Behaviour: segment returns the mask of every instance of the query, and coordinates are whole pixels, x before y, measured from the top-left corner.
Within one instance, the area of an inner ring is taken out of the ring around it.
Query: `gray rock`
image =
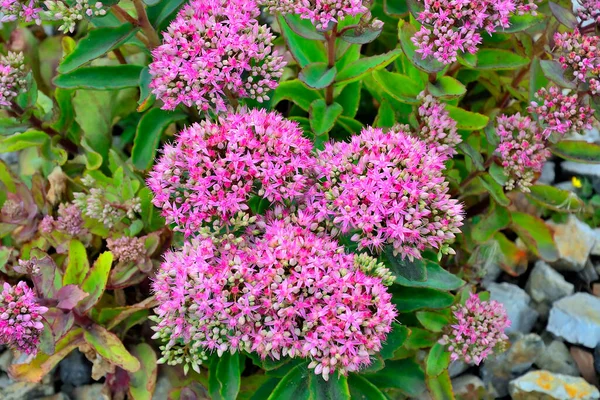
[[[559,374],[554,374],[548,371],[541,370],[537,371],[532,371],[521,377],[510,382],[509,387],[510,394],[513,400],[567,400],[578,399],[595,400],[600,399],[600,393],[598,389],[588,383],[582,378]]]
[[[561,164],[561,168],[565,171],[569,172],[576,175],[583,175],[591,177],[600,177],[600,164],[591,164],[581,163],[570,161],[566,161]]]
[[[551,184],[554,182],[556,174],[555,173],[555,163],[551,161],[548,161],[543,165],[541,174],[538,180],[539,183],[546,184]]]
[[[526,291],[530,294],[531,298],[537,302],[542,302],[551,303],[561,298],[565,297],[574,293],[574,285],[566,281],[564,277],[559,273],[543,261],[541,260],[536,262],[528,280],[526,286]]]
[[[546,302],[537,302],[533,301],[531,304],[532,308],[538,313],[538,321],[545,322],[548,320],[549,313],[551,308],[551,304]]]
[[[554,303],[550,313],[547,330],[557,336],[561,337],[571,343],[580,344],[589,348],[594,348],[600,344],[600,298],[591,295],[586,293],[577,293],[573,295],[559,300]]]
[[[456,360],[451,362],[448,368],[448,372],[450,377],[453,378],[459,376],[469,368],[469,365],[464,362],[460,360]]]
[[[600,345],[597,345],[594,351],[594,368],[599,375],[600,373]]]
[[[591,255],[593,255],[600,256],[600,228],[596,228],[592,230],[595,238],[596,239],[595,244],[591,251]]]
[[[80,351],[77,350],[73,351],[59,363],[60,378],[63,384],[70,385],[77,387],[85,385],[91,382],[91,365]]]
[[[546,350],[541,354],[538,357],[535,363],[540,369],[546,370],[555,373],[574,376],[579,376],[580,374],[575,362],[568,348],[562,341],[555,340],[546,346]]]
[[[0,355],[0,371],[8,372],[8,369],[11,364],[13,360],[13,355],[11,351],[7,349],[1,354]]]
[[[102,394],[103,384],[99,383],[95,383],[93,384],[79,387],[75,388],[72,394],[72,398],[75,400],[110,400],[109,396],[103,393]]]
[[[577,273],[579,278],[583,281],[587,283],[588,285],[596,281],[600,278],[593,264],[590,260],[588,260],[583,270],[582,270]]]
[[[575,192],[576,190],[571,181],[567,181],[554,184],[555,187],[559,189],[566,190],[571,192]]]
[[[5,400],[17,400],[36,399],[54,394],[54,389],[53,385],[45,383],[45,384],[26,382],[13,382],[13,383],[5,387],[0,390],[0,399]]]
[[[581,271],[585,266],[591,251],[596,242],[593,230],[590,226],[580,221],[574,216],[570,216],[565,224],[557,224],[551,221],[546,222],[553,229],[554,233],[554,237],[559,253],[559,260],[553,263],[554,268],[567,271]]]
[[[160,375],[158,376],[156,384],[154,394],[153,392],[152,400],[164,400],[168,398],[169,394],[173,387],[173,386],[169,378],[165,375]]]
[[[494,282],[487,287],[490,293],[490,299],[495,300],[503,304],[507,312],[508,317],[511,321],[511,327],[506,330],[506,334],[516,332],[529,333],[532,329],[538,317],[538,313],[530,306],[531,298],[524,290],[513,284],[504,282],[499,284]]]
[[[477,394],[477,398],[484,398],[486,394],[484,383],[479,377],[470,374],[466,374],[451,380],[454,396],[466,396],[470,395],[471,397]]]

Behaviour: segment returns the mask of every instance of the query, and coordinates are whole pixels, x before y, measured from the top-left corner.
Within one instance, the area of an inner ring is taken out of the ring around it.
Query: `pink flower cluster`
[[[10,107],[12,102],[26,84],[25,80],[24,63],[23,65],[24,57],[22,53],[15,53],[9,52],[8,56],[0,56],[0,107]]]
[[[530,107],[528,107],[528,112],[537,114],[539,122],[543,129],[543,134],[546,139],[554,132],[560,135],[581,133],[585,129],[591,129],[594,116],[593,110],[587,105],[582,104],[577,94],[571,95],[566,95],[562,94],[559,88],[553,86],[548,89],[544,88],[540,89],[535,95],[537,101],[532,102]]]
[[[154,204],[163,209],[163,214],[169,223],[175,222],[187,237],[196,232],[203,224],[215,222],[221,226],[229,224],[231,219],[248,212],[250,198],[255,196],[279,203],[292,200],[303,194],[309,182],[306,173],[315,164],[311,155],[312,143],[302,136],[302,131],[297,124],[285,119],[277,113],[260,110],[242,110],[236,114],[231,113],[220,117],[218,122],[205,121],[191,126],[179,133],[177,143],[173,146],[166,146],[161,157],[150,174],[148,185],[154,193]]]
[[[593,35],[582,35],[577,28],[573,32],[556,33],[554,37],[556,47],[555,52],[562,67],[566,71],[567,75],[572,75],[575,82],[579,81],[584,83],[589,81],[591,87],[597,90],[600,77],[600,37]]]
[[[388,244],[392,245],[395,252],[411,258],[420,258],[423,250],[429,246],[450,253],[454,251],[445,245],[458,232],[463,220],[462,205],[449,197],[447,184],[442,173],[446,156],[431,150],[427,144],[398,127],[388,132],[374,128],[366,128],[349,143],[329,143],[317,156],[320,182],[317,193],[309,199],[309,207],[318,219],[331,218],[342,233],[356,231],[351,238],[362,248],[380,249]]]
[[[40,230],[45,233],[50,233],[54,231],[59,231],[71,236],[75,237],[81,234],[87,233],[87,231],[84,227],[84,221],[80,209],[74,204],[63,204],[59,204],[58,215],[56,219],[49,215],[45,216],[40,224]]]
[[[304,19],[309,19],[315,25],[318,30],[326,30],[331,29],[331,24],[339,22],[348,16],[354,16],[369,13],[368,8],[363,4],[364,0],[316,0],[312,1],[302,0],[259,0],[260,4],[265,6],[272,13],[295,14],[299,15]]]
[[[48,309],[38,304],[36,300],[34,292],[29,288],[25,282],[21,281],[15,287],[5,282],[0,293],[0,343],[27,354],[36,354],[39,343],[40,334],[44,328],[42,321],[42,316]]]
[[[439,343],[446,346],[451,353],[451,361],[462,360],[467,363],[473,363],[478,365],[496,350],[503,350],[507,342],[508,338],[505,331],[511,323],[502,304],[495,301],[483,301],[475,294],[471,294],[464,306],[453,306],[453,312],[455,323],[451,325],[448,333],[443,336]]]
[[[580,3],[581,8],[579,8],[577,12],[582,21],[593,21],[596,23],[600,24],[600,0],[578,0],[579,5]]]
[[[458,134],[456,121],[451,118],[443,103],[441,103],[432,96],[424,92],[419,95],[419,99],[422,101],[422,105],[418,108],[418,114],[420,118],[421,125],[416,135],[439,153],[451,157],[456,154],[455,147],[462,142],[462,137]]]
[[[35,21],[38,25],[41,24],[41,19],[40,14],[43,10],[40,1],[36,0],[0,0],[0,13],[2,16],[0,19],[0,23],[2,23],[19,19],[25,22],[30,22]]]
[[[273,50],[273,36],[269,28],[257,22],[260,11],[254,0],[193,0],[184,6],[163,34],[163,44],[153,51],[153,61],[149,67],[153,79],[150,85],[155,95],[164,102],[163,109],[173,110],[179,103],[189,107],[196,106],[200,111],[215,110],[219,112],[226,110],[228,98],[254,98],[261,102],[268,99],[268,92],[276,87],[285,63],[282,57]]]
[[[146,250],[143,238],[122,236],[118,238],[107,238],[107,246],[114,256],[116,261],[119,262],[130,263],[142,261],[146,256]]]
[[[506,28],[510,26],[509,18],[511,14],[521,15],[527,13],[535,14],[537,7],[532,0],[423,0],[424,10],[420,12],[418,19],[423,25],[412,39],[423,59],[432,56],[440,62],[446,64],[455,62],[460,51],[475,54],[482,39],[479,31],[484,30],[490,35],[498,28]]]
[[[173,354],[185,354],[184,360],[196,370],[207,352],[223,353],[240,351],[255,352],[262,358],[299,357],[311,359],[309,367],[326,379],[333,370],[345,374],[370,364],[370,356],[380,350],[396,313],[389,294],[379,278],[367,275],[355,267],[353,255],[346,254],[336,241],[315,234],[304,228],[283,219],[258,222],[261,234],[247,240],[230,237],[218,242],[217,238],[194,239],[179,252],[168,253],[153,283],[158,302],[156,336],[168,341],[162,353],[168,358],[171,349],[177,349]],[[181,351],[182,342],[187,349]]]
[[[550,151],[547,149],[543,134],[537,124],[527,116],[522,116],[518,113],[511,116],[502,115],[497,118],[497,133],[500,139],[500,142],[496,150],[500,157],[504,168],[504,172],[509,178],[505,185],[508,190],[512,190],[516,184],[522,191],[528,191],[535,177],[535,173],[541,172],[543,164],[550,155]]]

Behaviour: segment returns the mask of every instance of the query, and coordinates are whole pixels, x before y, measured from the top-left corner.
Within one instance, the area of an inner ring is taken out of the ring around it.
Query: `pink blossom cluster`
[[[440,339],[439,343],[446,346],[451,353],[451,361],[462,360],[467,363],[473,363],[478,365],[496,350],[503,350],[508,338],[504,331],[512,324],[507,316],[505,308],[501,303],[494,301],[483,301],[475,294],[471,293],[464,306],[453,306],[453,315],[456,322],[450,326],[449,331]]]
[[[544,88],[540,89],[535,95],[537,101],[531,102],[528,112],[536,114],[543,129],[542,133],[546,139],[554,132],[560,135],[581,133],[585,129],[591,129],[594,116],[593,110],[587,105],[583,104],[577,94],[569,95],[562,94],[559,88],[553,86],[548,89]]]
[[[257,22],[260,10],[254,0],[194,0],[184,6],[163,34],[163,44],[153,51],[153,61],[149,67],[153,78],[150,86],[157,97],[164,102],[163,109],[173,110],[179,103],[189,107],[196,106],[200,111],[215,110],[219,112],[227,110],[227,102],[232,98],[253,98],[261,102],[269,99],[268,92],[276,87],[285,63],[282,56],[273,50],[273,36],[269,28]]]
[[[600,24],[600,0],[577,0],[581,7],[577,11],[578,15],[582,21],[593,21],[598,24]]]
[[[431,150],[427,144],[397,126],[388,132],[375,128],[366,128],[349,143],[330,143],[317,155],[319,183],[317,191],[309,197],[307,210],[314,212],[316,219],[330,218],[342,233],[354,232],[351,239],[358,243],[359,248],[369,248],[378,251],[388,244],[393,246],[394,252],[410,258],[420,258],[424,248],[433,247],[445,253],[454,252],[445,244],[456,236],[463,221],[463,206],[449,197],[448,184],[442,173],[446,156]]]
[[[23,65],[24,57],[22,53],[15,53],[9,52],[8,56],[0,56],[0,107],[10,107],[12,102],[26,84],[25,80],[24,63]]]
[[[205,121],[191,126],[179,133],[176,144],[165,147],[148,180],[148,185],[154,193],[154,204],[159,207],[169,223],[175,223],[186,236],[192,235],[204,224],[214,222],[221,226],[231,224],[231,219],[249,212],[249,199],[255,195],[276,203],[291,201],[303,194],[309,184],[307,173],[315,163],[311,155],[312,143],[302,136],[302,131],[296,123],[285,119],[278,113],[261,110],[242,110],[237,113],[232,113],[219,117],[218,122]]]
[[[522,116],[518,113],[511,116],[502,115],[497,118],[497,133],[500,139],[500,142],[496,150],[500,157],[505,175],[509,177],[505,185],[508,190],[512,190],[516,186],[525,191],[529,191],[528,187],[532,184],[536,173],[540,173],[544,163],[550,155],[550,151],[548,150],[541,130],[536,123],[527,116]]]
[[[368,8],[363,4],[365,0],[316,0],[312,1],[302,0],[259,0],[260,4],[265,6],[272,13],[295,14],[299,15],[304,19],[308,19],[315,25],[318,30],[330,30],[332,24],[339,22],[348,16],[354,16],[369,13]]]
[[[163,338],[167,343],[163,350],[163,360],[187,362],[196,370],[207,352],[256,352],[263,358],[279,359],[283,356],[310,358],[309,367],[326,379],[334,370],[344,374],[370,364],[370,356],[380,350],[396,314],[390,295],[379,277],[369,276],[355,267],[353,255],[345,254],[343,248],[335,240],[314,234],[307,229],[284,220],[262,220],[257,223],[261,233],[251,238],[219,237],[196,238],[185,244],[181,251],[168,253],[153,283],[158,303],[155,338]]]
[[[146,250],[143,238],[122,236],[118,238],[107,238],[107,246],[115,258],[116,262],[132,263],[142,261],[146,256]]]
[[[65,203],[59,205],[57,218],[55,218],[50,215],[45,216],[40,224],[40,230],[45,233],[50,233],[54,231],[59,231],[74,237],[87,233],[87,231],[84,227],[84,222],[81,211],[75,204],[63,204]]]
[[[598,92],[598,88],[600,77],[600,37],[593,35],[582,35],[577,28],[573,32],[556,33],[554,37],[555,45],[555,52],[562,67],[567,73],[567,75],[572,75],[575,82],[589,82],[591,88],[594,94]]]
[[[534,14],[537,7],[532,0],[423,0],[424,10],[420,12],[417,18],[423,25],[411,40],[419,48],[415,51],[424,59],[431,56],[446,65],[455,62],[460,51],[475,54],[482,39],[479,31],[484,30],[490,35],[499,28],[508,28],[510,24],[509,18],[511,14],[522,15],[526,13]]]
[[[451,118],[443,103],[440,102],[430,95],[424,92],[419,95],[419,99],[422,101],[422,105],[417,109],[421,124],[416,135],[438,153],[451,157],[456,154],[455,148],[462,140],[461,136],[458,134],[456,121]]]
[[[42,316],[48,309],[38,304],[34,292],[29,288],[25,282],[21,281],[15,287],[5,282],[0,293],[0,343],[27,354],[36,355],[41,333],[44,328],[42,321]]]
[[[0,23],[12,21],[19,19],[25,22],[31,22],[35,21],[37,25],[41,24],[41,18],[40,13],[44,10],[41,6],[41,2],[37,0],[0,0],[0,13],[2,16],[0,19]]]

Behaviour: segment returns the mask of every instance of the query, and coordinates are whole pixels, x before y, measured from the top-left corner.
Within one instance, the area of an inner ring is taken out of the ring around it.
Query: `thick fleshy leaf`
[[[316,136],[324,135],[330,131],[333,127],[343,111],[342,106],[336,103],[329,105],[326,104],[325,100],[318,99],[311,104],[309,113],[310,124],[313,131]]]
[[[68,89],[83,89],[104,90],[121,89],[131,87],[138,87],[140,80],[140,74],[143,68],[142,66],[134,65],[119,65],[117,66],[103,66],[83,67],[68,73],[60,75],[54,78],[53,83],[58,87]]]
[[[409,280],[399,275],[396,278],[395,283],[396,283],[402,286],[418,288],[430,288],[448,291],[460,288],[465,282],[453,274],[452,274],[444,269],[438,264],[430,260],[423,260],[427,271],[427,277],[425,281]]]
[[[128,352],[119,338],[114,334],[97,324],[94,324],[84,331],[83,335],[86,342],[103,358],[107,361],[129,372],[137,372],[140,368],[140,363],[137,358],[136,358]]]
[[[557,188],[553,186],[545,185],[535,185],[530,188],[530,192],[525,194],[527,197],[537,203],[541,204],[543,207],[557,211],[564,212],[577,212],[582,210],[584,206],[583,201],[574,193],[570,191]]]
[[[132,354],[137,358],[140,363],[141,368],[137,371],[129,374],[130,380],[128,393],[131,400],[152,400],[156,384],[158,365],[156,355],[152,347],[145,343],[141,343],[132,348]]]
[[[426,311],[420,311],[416,313],[417,320],[428,330],[435,332],[441,332],[445,326],[446,326],[450,323],[450,319],[448,316],[438,312]]]
[[[551,81],[555,83],[564,88],[574,89],[577,85],[571,80],[567,79],[564,75],[564,71],[561,66],[557,61],[549,60],[540,60],[540,66],[544,75]]]
[[[386,262],[386,265],[395,276],[398,276],[410,281],[425,281],[427,278],[427,272],[425,264],[423,261],[418,259],[410,260],[406,257],[402,258],[401,254],[394,255],[393,247],[389,246],[386,246],[383,252],[383,257]]]
[[[437,343],[430,349],[426,362],[426,374],[431,377],[440,375],[443,371],[447,369],[450,363],[450,353],[446,351],[445,346]]]
[[[379,70],[384,68],[396,59],[401,54],[401,50],[396,49],[386,53],[369,57],[365,57],[349,64],[340,71],[337,75],[335,81],[338,84],[347,84],[356,81],[374,71]]]
[[[386,362],[386,368],[374,374],[366,374],[362,376],[381,389],[393,388],[401,390],[407,396],[418,398],[426,390],[425,381],[425,376],[420,366],[413,359],[404,359],[400,360],[391,360]]]
[[[290,80],[281,82],[274,92],[271,101],[272,106],[274,107],[282,101],[287,100],[291,101],[307,112],[310,108],[310,104],[316,100],[323,98],[318,91],[312,90],[308,88],[298,80]]]
[[[239,392],[241,383],[240,356],[237,352],[233,354],[226,352],[222,356],[214,358],[211,363],[209,373],[209,392],[212,399],[219,400],[235,400]]]
[[[405,2],[393,0],[384,0],[384,9],[385,13],[391,16],[398,17],[402,17],[408,14],[409,10],[407,5]]]
[[[149,72],[149,67],[144,67],[140,74],[140,80],[139,84],[140,92],[137,111],[139,112],[143,112],[149,109],[154,103],[156,99],[154,95],[153,95],[149,86],[152,80],[152,77]]]
[[[83,299],[89,295],[80,289],[76,284],[70,284],[62,287],[57,293],[55,298],[58,302],[57,307],[61,309],[68,310],[72,309]]]
[[[416,311],[422,309],[439,309],[448,307],[453,304],[454,298],[451,294],[442,291],[426,288],[397,287],[393,286],[390,291],[392,292],[393,296],[392,300],[399,312],[407,312]]]
[[[401,347],[402,347],[408,337],[410,332],[408,328],[404,326],[394,322],[392,325],[392,330],[387,336],[386,340],[381,349],[380,354],[384,360],[387,359],[392,358],[395,351]]]
[[[410,334],[407,340],[404,345],[405,348],[415,350],[432,347],[439,339],[439,335],[433,332],[423,329],[415,327],[410,327]]]
[[[78,310],[81,312],[85,312],[94,306],[98,301],[104,292],[105,290],[113,260],[113,256],[111,252],[103,252],[98,258],[91,268],[89,273],[81,285],[82,289],[89,294],[78,306]]]
[[[70,241],[68,256],[68,262],[63,279],[63,285],[75,284],[77,285],[81,284],[87,275],[90,268],[87,254],[85,246],[79,241],[74,239]]]
[[[29,130],[22,133],[17,133],[13,135],[5,137],[0,141],[0,153],[15,152],[28,148],[41,146],[50,141],[50,137],[46,132],[35,130]]]
[[[279,25],[283,36],[291,53],[294,58],[302,68],[311,63],[318,62],[327,62],[327,54],[323,43],[319,41],[307,39],[297,34],[288,24],[284,18],[280,16],[277,19]]]
[[[514,211],[512,214],[512,222],[511,227],[529,248],[537,255],[546,261],[550,262],[558,260],[559,254],[552,233],[548,226],[539,218],[529,214]]]
[[[499,265],[506,272],[513,276],[518,276],[525,272],[527,268],[528,260],[527,252],[519,247],[512,241],[507,238],[504,234],[498,232],[494,235],[494,239],[498,245],[502,255]]]
[[[430,394],[434,400],[454,400],[455,398],[450,378],[447,370],[437,376],[427,376],[427,386]]]
[[[350,373],[348,377],[348,382],[351,399],[364,400],[386,400],[387,398],[377,387],[362,376],[354,373]]]
[[[504,188],[499,184],[488,174],[484,174],[479,178],[482,186],[486,188],[491,197],[499,204],[505,207],[510,206],[511,202],[504,192]]]
[[[475,241],[479,243],[484,243],[490,240],[495,234],[497,232],[508,227],[511,222],[510,212],[505,208],[497,205],[494,202],[488,211],[473,227],[472,232],[472,236]]]
[[[557,20],[570,29],[575,29],[578,25],[578,20],[571,10],[565,8],[552,1],[549,1],[548,4],[551,11]]]
[[[422,89],[421,87],[409,77],[398,73],[390,72],[386,70],[382,70],[373,72],[373,78],[381,87],[383,91],[393,98],[393,99],[403,103],[414,104],[418,103],[417,97]]]
[[[468,156],[473,164],[477,170],[481,171],[485,170],[483,156],[469,144],[464,141],[457,146],[459,151]]]
[[[311,63],[305,66],[300,72],[298,76],[299,80],[306,84],[309,87],[313,89],[323,89],[329,86],[334,80],[337,73],[337,70],[335,66],[331,68],[325,62],[317,62],[315,63]]]
[[[310,20],[302,18],[298,15],[290,14],[289,13],[284,15],[284,18],[289,28],[295,33],[303,38],[311,40],[324,41],[325,37],[322,32],[317,31],[315,27]]]
[[[506,28],[502,28],[501,33],[514,33],[523,31],[528,29],[544,21],[544,16],[540,15],[532,15],[528,13],[523,15],[512,15],[509,19],[510,26]]]
[[[565,159],[577,162],[586,163],[600,164],[600,145],[577,140],[564,140],[551,147],[552,153],[564,159]]]
[[[432,83],[430,81],[428,84],[428,90],[430,94],[436,97],[443,98],[454,98],[462,96],[466,93],[466,87],[460,82],[454,78],[449,76],[442,76]]]
[[[293,399],[296,400],[310,400],[309,385],[309,374],[313,374],[313,372],[308,370],[307,364],[303,363],[292,368],[281,380],[272,392],[267,400]]]
[[[366,44],[372,42],[378,38],[382,32],[382,28],[378,29],[375,29],[371,27],[367,27],[362,29],[350,29],[346,31],[342,34],[341,39],[349,43],[358,44]]]
[[[489,117],[485,116],[485,115],[465,110],[461,108],[450,105],[446,105],[446,109],[449,114],[449,116],[457,122],[457,128],[461,130],[468,130],[470,131],[483,129],[489,122]]]
[[[478,63],[477,64],[476,69],[481,70],[510,70],[525,66],[529,63],[529,59],[523,57],[512,51],[497,49],[484,48],[479,50],[477,54]]]
[[[310,371],[309,380],[309,400],[350,400],[350,393],[348,385],[348,380],[344,375],[332,374],[326,382],[321,375],[317,375]]]

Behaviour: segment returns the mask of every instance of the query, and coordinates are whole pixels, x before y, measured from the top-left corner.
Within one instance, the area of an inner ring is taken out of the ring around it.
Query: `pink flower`
[[[150,65],[150,74],[154,77],[150,85],[156,97],[164,102],[163,109],[172,110],[180,104],[190,107],[195,106],[201,111],[213,110],[220,112],[227,110],[227,97],[246,98],[254,98],[261,102],[269,99],[268,92],[276,87],[281,76],[285,61],[273,49],[273,36],[269,28],[259,24],[257,18],[261,12],[253,0],[193,0],[181,10],[163,34],[164,43],[153,51],[153,61]]]
[[[593,21],[596,23],[600,24],[600,0],[577,0],[581,6],[578,10],[578,15],[582,21]]]
[[[531,102],[531,106],[528,108],[528,112],[537,114],[540,123],[543,128],[543,134],[546,139],[554,132],[560,135],[581,133],[585,129],[592,129],[593,111],[588,105],[584,105],[576,94],[572,95],[563,95],[557,87],[550,87],[549,89],[543,88],[538,91],[535,95],[537,102]]]
[[[518,113],[511,116],[502,115],[497,118],[497,133],[500,139],[500,142],[496,150],[500,157],[505,175],[510,177],[505,185],[508,190],[512,190],[516,184],[522,191],[528,191],[535,177],[535,173],[541,172],[543,164],[551,154],[547,147],[542,132],[535,122],[526,116],[522,116]]]
[[[0,107],[11,107],[11,103],[24,87],[26,83],[25,78],[24,63],[23,53],[14,53],[10,52],[7,56],[0,55]],[[0,8],[0,12],[3,12],[2,6]]]
[[[486,0],[423,0],[424,9],[417,18],[423,25],[412,39],[423,59],[431,56],[446,65],[455,62],[459,53],[477,53],[477,46],[483,41],[479,32],[483,30],[490,34],[494,33],[498,28],[506,28],[510,26],[509,17],[513,14],[521,15],[527,13],[535,14],[537,7],[532,0],[508,0],[502,1]]]
[[[302,136],[302,131],[296,123],[287,120],[277,113],[260,110],[242,110],[238,113],[221,116],[217,123],[206,121],[191,126],[179,133],[176,145],[166,146],[147,183],[154,193],[154,204],[162,209],[168,223],[176,223],[178,228],[188,236],[196,232],[201,226],[215,222],[219,227],[232,224],[231,219],[240,216],[248,218],[249,200],[256,196],[277,203],[293,200],[301,195],[309,183],[306,173],[315,164],[311,155],[312,143]]]
[[[59,231],[73,237],[87,234],[87,231],[84,227],[84,221],[80,209],[74,204],[63,204],[59,204],[58,215],[56,219],[49,215],[45,216],[40,225],[41,232],[50,233],[55,230]]]
[[[258,353],[261,358],[299,357],[311,359],[310,367],[326,379],[334,370],[345,374],[370,364],[370,356],[380,350],[396,314],[390,295],[379,277],[367,275],[354,266],[354,256],[345,253],[337,242],[327,237],[319,236],[286,220],[263,220],[257,223],[260,234],[254,237],[225,239],[211,238],[195,239],[184,245],[182,252],[168,253],[152,285],[158,301],[156,335],[166,341],[163,351],[164,361],[173,361],[173,348],[185,347],[186,361],[196,369],[208,352],[245,351]]]
[[[37,0],[4,0],[0,2],[0,14],[4,14],[0,19],[0,23],[11,21],[16,21],[18,18],[26,22],[30,22],[35,21],[39,26],[41,22],[40,12],[42,12],[41,3]]]
[[[555,33],[554,38],[556,47],[555,52],[562,67],[565,71],[567,76],[573,76],[574,81],[586,82],[590,75],[597,78],[600,73],[600,38],[595,35],[582,35],[577,28],[573,32]],[[600,10],[598,14],[600,17]]]
[[[456,154],[455,148],[462,140],[461,136],[458,134],[456,121],[451,118],[443,103],[441,103],[432,96],[422,92],[419,96],[423,103],[418,110],[421,123],[420,129],[416,132],[418,137],[442,155],[447,155],[449,158]]]
[[[445,253],[454,253],[447,245],[462,224],[462,205],[448,195],[448,185],[442,173],[446,157],[433,150],[424,142],[412,136],[401,127],[396,127],[388,132],[375,128],[366,128],[349,143],[329,143],[317,156],[320,181],[316,190],[307,194],[306,212],[313,213],[318,220],[331,219],[334,225],[343,233],[353,231],[352,240],[358,243],[359,248],[370,248],[378,251],[388,244],[392,246],[395,252],[410,258],[420,258],[422,250],[435,247]]]
[[[15,287],[5,282],[0,293],[0,343],[27,354],[36,354],[39,343],[39,338],[44,326],[42,322],[42,316],[48,309],[38,304],[33,291],[29,288],[25,282],[21,281]]]
[[[511,323],[502,304],[495,301],[481,301],[477,295],[472,293],[464,306],[458,305],[453,307],[455,323],[451,325],[439,343],[446,346],[451,353],[451,360],[462,360],[467,363],[478,365],[495,350],[503,350],[508,339],[505,331]]]
[[[117,238],[107,238],[107,244],[108,248],[114,256],[117,262],[131,263],[132,262],[140,262],[144,260],[146,256],[146,249],[142,238],[124,236]]]

